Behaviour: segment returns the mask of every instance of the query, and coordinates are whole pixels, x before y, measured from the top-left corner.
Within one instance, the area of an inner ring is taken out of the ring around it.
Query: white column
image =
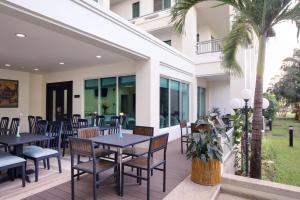
[[[146,126],[150,126],[155,127],[155,133],[158,133],[159,127],[159,85],[160,81],[159,70],[159,62],[155,60],[150,60],[144,61],[137,62],[136,69],[136,125]]]

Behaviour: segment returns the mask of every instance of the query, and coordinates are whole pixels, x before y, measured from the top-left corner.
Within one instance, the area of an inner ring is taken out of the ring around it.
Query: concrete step
[[[268,181],[264,181],[250,178],[244,177],[228,174],[223,174],[222,179],[222,183],[221,190],[225,193],[231,194],[243,197],[252,199],[267,200],[283,200],[281,199],[289,200],[293,200],[300,199],[300,188],[298,187],[281,184],[276,183]]]

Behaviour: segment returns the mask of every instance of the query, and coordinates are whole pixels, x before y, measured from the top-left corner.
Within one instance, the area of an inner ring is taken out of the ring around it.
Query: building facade
[[[16,116],[21,112],[24,116],[21,126],[25,131],[28,127],[26,115],[39,115],[51,120],[56,120],[60,117],[66,117],[77,113],[89,119],[96,113],[108,117],[124,112],[125,122],[124,127],[129,130],[135,125],[155,126],[155,134],[169,132],[171,140],[179,137],[179,120],[186,120],[192,122],[213,108],[219,108],[222,114],[231,113],[230,102],[231,98],[238,97],[240,92],[243,88],[254,88],[254,67],[256,55],[256,43],[252,48],[239,50],[237,58],[244,70],[244,77],[239,78],[231,77],[223,72],[221,65],[221,46],[222,40],[230,30],[232,9],[228,6],[213,8],[215,2],[204,3],[196,6],[189,11],[187,18],[184,34],[179,34],[174,31],[170,22],[170,7],[174,4],[174,0],[47,0],[42,1],[34,0],[5,0],[0,2],[0,22],[1,26],[0,43],[0,79],[19,80],[19,103],[17,108],[0,108],[0,116]],[[17,37],[21,33],[25,37]]]

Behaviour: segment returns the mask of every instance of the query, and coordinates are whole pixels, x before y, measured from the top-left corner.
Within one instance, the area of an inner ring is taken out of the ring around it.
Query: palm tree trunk
[[[252,131],[253,129],[252,136],[251,149],[250,172],[250,177],[254,178],[261,179],[261,141],[262,137],[261,133],[262,125],[262,102],[263,96],[263,78],[265,62],[266,39],[266,35],[263,35],[259,37],[259,42],[258,59],[257,64],[256,81],[254,101],[254,107],[253,116]]]

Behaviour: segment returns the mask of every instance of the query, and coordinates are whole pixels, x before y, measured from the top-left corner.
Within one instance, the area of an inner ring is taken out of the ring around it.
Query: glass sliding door
[[[180,83],[177,81],[171,80],[170,83],[170,122],[171,126],[177,125],[179,124],[180,116],[180,91]]]
[[[90,124],[92,123],[92,117],[94,113],[98,113],[98,98],[99,94],[98,85],[99,84],[98,79],[95,79],[91,80],[85,80],[84,100],[84,104],[85,118],[88,119]]]
[[[197,111],[198,118],[200,118],[206,115],[206,89],[201,87],[198,87],[197,96],[197,101],[198,113]]]
[[[186,83],[181,83],[181,110],[182,108],[181,118],[182,120],[189,121],[189,85]]]
[[[100,110],[100,114],[105,116],[105,120],[106,122],[110,122],[110,120],[111,116],[115,116],[117,114],[116,111],[116,85],[117,81],[116,77],[111,77],[109,78],[101,78],[100,81],[100,100],[99,104]]]
[[[126,129],[132,130],[135,125],[135,107],[136,101],[135,97],[136,95],[135,76],[122,76],[124,77],[119,77],[118,84],[119,82],[118,92],[119,98],[118,96],[119,102],[119,111],[120,113],[124,113],[124,117],[122,121],[122,127]]]
[[[169,126],[169,80],[164,78],[160,78],[160,128],[164,128]]]

